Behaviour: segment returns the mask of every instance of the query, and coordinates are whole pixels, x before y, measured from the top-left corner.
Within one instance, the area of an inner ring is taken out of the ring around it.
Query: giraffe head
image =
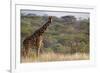
[[[48,22],[51,23],[52,21],[52,16],[49,16],[48,18]]]

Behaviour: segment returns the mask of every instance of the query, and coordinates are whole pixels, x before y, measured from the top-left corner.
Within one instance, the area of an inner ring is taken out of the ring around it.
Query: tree
[[[63,20],[64,21],[68,24],[72,24],[76,22],[76,20],[75,16],[68,15],[70,16],[65,16],[61,17]]]

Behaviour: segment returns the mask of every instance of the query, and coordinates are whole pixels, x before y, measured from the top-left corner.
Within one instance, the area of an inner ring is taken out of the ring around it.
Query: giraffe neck
[[[34,32],[33,36],[37,36],[35,37],[40,36],[46,31],[46,30],[48,26],[49,26],[51,22],[50,23],[49,21],[44,24],[44,25]]]

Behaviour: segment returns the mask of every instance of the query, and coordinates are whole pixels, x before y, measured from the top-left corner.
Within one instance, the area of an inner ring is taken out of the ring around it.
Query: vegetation
[[[80,53],[82,55],[87,54],[84,56],[88,56],[85,58],[82,56],[81,57],[81,59],[89,59],[89,18],[87,19],[82,19],[78,20],[73,16],[64,16],[60,18],[59,18],[55,16],[53,16],[53,20],[51,25],[48,28],[44,34],[43,47],[42,46],[43,50],[42,59],[44,59],[44,56],[45,58],[45,60],[43,61],[49,60],[47,61],[56,60],[54,59],[58,60],[71,60],[70,59],[74,60],[75,58],[73,58],[75,54],[78,53],[80,57]],[[21,44],[25,38],[33,33],[34,33],[34,31],[41,27],[46,21],[47,17],[48,16],[37,16],[39,15],[30,16],[26,15],[26,16],[21,15]],[[61,58],[59,59],[55,59],[57,58],[53,57],[51,56],[54,55],[58,58],[58,56],[61,57],[59,56],[61,55],[65,57]],[[43,55],[52,55],[49,57],[52,57],[53,59],[46,59],[47,57],[45,56]],[[69,55],[70,55],[70,58],[69,58],[67,58]],[[23,47],[22,44],[21,47]],[[73,56],[72,59],[71,56],[72,56]],[[78,60],[79,58],[79,57],[77,58]],[[33,52],[35,51],[34,49]],[[33,59],[35,60],[34,57]],[[58,55],[57,57],[56,55]],[[67,57],[64,56],[67,55],[67,56],[65,56]]]
[[[89,59],[89,54],[85,53],[81,53],[69,54],[63,54],[51,52],[47,53],[44,53],[39,56],[39,58],[38,58],[33,55],[29,56],[31,57],[25,58],[23,56],[21,61],[22,63],[33,62],[46,62],[51,61],[49,62],[56,61],[71,61],[76,60],[74,61],[81,60],[85,60]],[[33,53],[32,52],[32,54],[33,54]]]

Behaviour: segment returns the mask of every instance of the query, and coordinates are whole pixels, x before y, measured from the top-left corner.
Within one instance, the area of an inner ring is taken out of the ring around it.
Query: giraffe
[[[23,42],[23,54],[25,57],[30,55],[29,54],[29,53],[33,47],[36,49],[36,56],[38,57],[40,53],[42,42],[43,44],[42,40],[43,42],[43,34],[46,30],[49,25],[51,24],[52,20],[52,16],[49,16],[48,19],[48,21],[41,27],[37,30],[31,35],[28,37],[27,36]]]

